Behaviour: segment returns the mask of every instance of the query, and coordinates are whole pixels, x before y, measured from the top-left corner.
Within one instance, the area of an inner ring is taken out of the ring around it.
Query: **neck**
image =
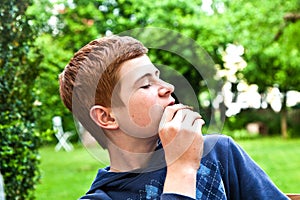
[[[149,160],[157,145],[158,135],[150,138],[135,138],[127,135],[119,134],[118,133],[118,137],[109,138],[112,140],[108,146],[108,149],[110,157],[111,171],[118,172],[124,172],[144,168],[147,164]]]

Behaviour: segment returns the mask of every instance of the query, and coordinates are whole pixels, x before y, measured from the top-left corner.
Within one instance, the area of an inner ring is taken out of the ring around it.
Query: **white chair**
[[[71,132],[64,132],[62,125],[62,119],[60,116],[56,116],[52,118],[53,126],[54,132],[55,130],[55,135],[58,140],[58,142],[56,146],[55,145],[55,150],[58,151],[62,148],[63,148],[68,152],[73,150],[73,146],[69,141],[70,137],[74,134]]]
[[[0,200],[5,200],[4,185],[4,183],[3,178],[1,172],[0,175]]]

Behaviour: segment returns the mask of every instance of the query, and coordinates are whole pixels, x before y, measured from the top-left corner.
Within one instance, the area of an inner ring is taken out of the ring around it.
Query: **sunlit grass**
[[[42,177],[41,182],[38,186],[36,192],[37,200],[50,199],[60,199],[69,200],[77,199],[84,194],[89,188],[96,174],[98,169],[106,165],[106,164],[100,162],[91,155],[84,147],[77,145],[74,151],[68,152],[63,151],[55,152],[53,146],[45,147],[41,148],[41,165]],[[280,138],[256,138],[258,139],[246,140],[239,140],[237,141],[246,151],[266,172],[281,190],[286,193],[300,193],[300,189],[299,185],[300,179],[300,139],[294,139],[284,140]]]
[[[80,145],[76,145],[74,151],[70,152],[61,151],[57,152],[55,151],[53,146],[43,147],[40,152],[41,154],[41,166],[42,176],[40,184],[39,183],[37,187],[36,194],[37,200],[42,199],[58,199],[71,200],[77,199],[81,196],[86,193],[96,175],[97,170],[105,165],[104,164],[95,159],[85,148]]]
[[[279,137],[277,138],[260,138],[253,140],[241,140],[237,141],[246,151],[261,167],[270,176],[273,181],[283,192],[288,193],[300,193],[300,139],[283,139]]]

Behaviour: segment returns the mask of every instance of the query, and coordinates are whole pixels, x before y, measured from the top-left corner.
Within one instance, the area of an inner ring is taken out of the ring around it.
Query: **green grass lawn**
[[[59,199],[70,200],[77,199],[87,191],[96,174],[97,170],[106,164],[93,157],[85,148],[80,145],[76,145],[74,151],[70,152],[61,151],[55,152],[53,146],[43,147],[40,152],[41,154],[41,166],[42,176],[41,181],[37,186],[36,194],[37,200],[50,199]],[[260,139],[246,140],[241,140],[237,141],[256,162],[262,167],[281,190],[286,193],[300,193],[300,139],[295,139],[283,140],[279,138],[258,138]]]
[[[75,149],[70,152],[66,152],[62,150],[57,152],[54,150],[54,146],[43,147],[40,151],[41,157],[41,166],[40,164],[42,178],[40,182],[37,186],[36,195],[36,199],[39,200],[59,199],[70,200],[78,199],[81,196],[86,193],[96,175],[97,170],[107,165],[99,161],[90,154],[85,148],[80,145],[75,145]]]
[[[261,167],[270,176],[273,181],[283,192],[288,193],[300,193],[300,139],[289,139],[285,140],[280,138],[261,138],[253,140],[245,140],[237,141],[244,149]]]

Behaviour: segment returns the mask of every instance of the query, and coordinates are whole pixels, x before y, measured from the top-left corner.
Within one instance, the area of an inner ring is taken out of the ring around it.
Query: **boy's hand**
[[[170,192],[182,194],[192,197],[195,197],[196,183],[196,173],[199,168],[203,150],[203,140],[201,128],[204,123],[199,113],[192,111],[190,107],[181,104],[177,104],[172,106],[168,106],[165,110],[159,128],[159,134],[165,153],[165,157],[167,164],[167,175],[164,188],[164,192]]]
[[[186,168],[189,167],[193,169],[198,170],[199,167],[203,149],[203,140],[202,133],[201,129],[204,122],[201,117],[197,112],[192,111],[190,107],[181,104],[177,104],[172,106],[168,106],[165,110],[161,121],[159,129],[159,133],[160,139],[164,148],[166,160],[168,166],[175,165],[181,165]]]

